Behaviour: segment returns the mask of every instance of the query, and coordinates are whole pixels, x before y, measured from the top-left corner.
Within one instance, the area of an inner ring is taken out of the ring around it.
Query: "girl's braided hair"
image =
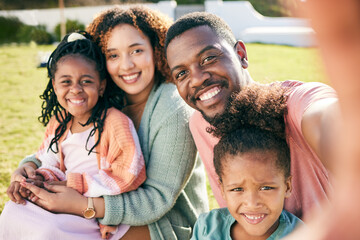
[[[53,87],[53,82],[58,65],[59,60],[63,59],[70,56],[83,58],[92,63],[95,63],[96,69],[99,73],[100,81],[106,81],[107,75],[105,58],[100,49],[91,39],[90,35],[83,31],[66,35],[57,47],[51,54],[47,63],[47,68],[49,80],[46,88],[40,97],[43,101],[41,115],[38,119],[45,126],[47,125],[52,117],[55,117],[59,124],[60,124],[55,131],[55,136],[51,141],[49,147],[54,153],[58,153],[58,142],[65,132],[67,128],[67,124],[71,121],[72,117],[70,113],[66,112],[64,108],[59,103]],[[106,117],[107,109],[111,106],[107,97],[112,89],[107,87],[103,96],[100,96],[97,103],[93,109],[90,117],[86,123],[80,123],[84,126],[94,123],[94,127],[87,138],[86,149],[90,137],[94,136],[97,129],[99,136],[94,146],[89,151],[89,155],[99,143],[101,134],[103,131],[104,122]],[[55,144],[56,150],[51,147]]]

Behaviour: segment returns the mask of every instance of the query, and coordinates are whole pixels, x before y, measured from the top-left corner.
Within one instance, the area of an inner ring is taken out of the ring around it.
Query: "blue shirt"
[[[204,239],[209,240],[231,240],[230,231],[231,227],[236,220],[230,213],[227,208],[221,208],[219,209],[215,209],[207,213],[201,214],[196,222],[191,240],[200,240]],[[275,232],[266,240],[273,240],[280,239],[284,237],[293,231],[297,225],[304,224],[301,220],[294,215],[290,213],[285,210],[283,210],[279,218],[279,225]]]

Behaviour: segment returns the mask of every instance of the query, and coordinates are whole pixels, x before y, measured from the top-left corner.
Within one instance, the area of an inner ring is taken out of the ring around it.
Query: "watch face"
[[[88,219],[90,219],[94,217],[95,215],[95,210],[91,208],[86,209],[83,213],[84,217]]]

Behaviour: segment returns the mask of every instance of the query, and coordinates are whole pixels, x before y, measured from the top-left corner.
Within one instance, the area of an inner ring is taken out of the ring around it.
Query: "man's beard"
[[[217,125],[218,123],[222,121],[224,115],[228,115],[230,110],[231,105],[235,98],[238,93],[239,92],[233,92],[229,97],[226,102],[226,105],[224,111],[220,113],[218,113],[211,117],[206,115],[204,112],[200,110],[201,113],[204,119],[213,127]]]

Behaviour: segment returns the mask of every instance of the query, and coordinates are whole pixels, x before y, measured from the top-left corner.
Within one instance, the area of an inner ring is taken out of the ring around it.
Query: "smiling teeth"
[[[85,101],[83,100],[69,100],[70,102],[75,104],[79,104]]]
[[[246,218],[253,220],[255,220],[260,219],[264,217],[264,214],[259,216],[251,216],[244,214]]]
[[[207,100],[211,98],[219,93],[221,89],[218,87],[216,87],[199,96],[199,99],[202,101]]]
[[[139,75],[137,74],[132,74],[134,75],[122,76],[124,80],[129,81],[133,80]]]

